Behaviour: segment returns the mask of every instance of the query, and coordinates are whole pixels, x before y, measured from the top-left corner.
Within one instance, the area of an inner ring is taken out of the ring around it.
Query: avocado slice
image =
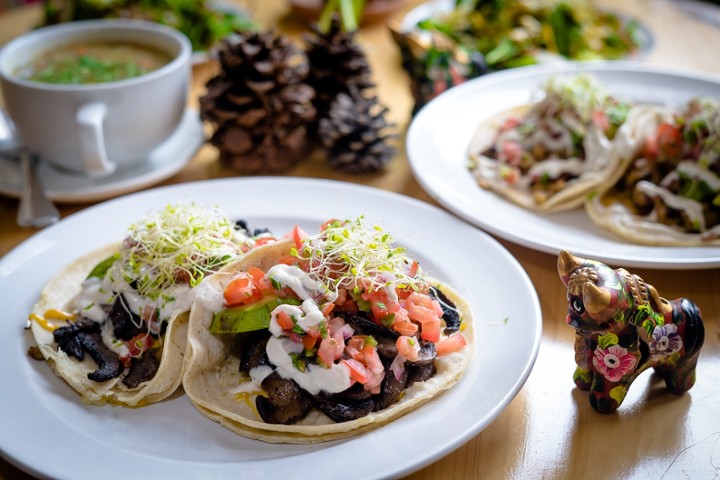
[[[265,301],[246,306],[240,307],[229,308],[216,313],[209,328],[210,333],[239,333],[265,329],[269,327],[272,311],[281,304],[300,305],[301,301],[292,297],[276,297]]]
[[[109,257],[105,259],[96,265],[87,276],[86,279],[93,278],[98,278],[103,279],[110,267],[120,258],[120,254],[121,253],[117,252]]]

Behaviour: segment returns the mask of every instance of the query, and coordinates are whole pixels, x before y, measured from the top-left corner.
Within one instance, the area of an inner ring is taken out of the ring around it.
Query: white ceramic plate
[[[187,165],[204,142],[204,136],[202,123],[196,110],[188,108],[185,112],[180,124],[170,138],[152,152],[147,159],[127,167],[119,169],[109,176],[95,179],[59,170],[42,159],[38,167],[38,173],[48,195],[53,201],[61,203],[94,202],[111,198],[156,184],[174,175]],[[0,156],[0,194],[16,197],[20,196],[22,189],[22,174],[20,165],[16,158]]]
[[[538,351],[541,332],[541,315],[538,298],[524,270],[502,246],[478,229],[433,206],[400,195],[346,183],[318,180],[257,177],[190,183],[137,193],[86,209],[29,238],[0,261],[0,311],[4,312],[0,330],[3,346],[0,350],[0,410],[4,418],[0,430],[0,451],[5,458],[31,473],[55,478],[82,479],[135,477],[152,478],[246,478],[321,479],[398,477],[414,471],[457,448],[486,427],[512,400],[528,377]],[[174,201],[190,200],[220,205],[230,216],[247,220],[251,227],[268,227],[278,234],[298,224],[308,231],[316,230],[328,217],[348,218],[364,214],[369,224],[378,224],[389,230],[433,276],[452,284],[469,302],[475,315],[476,349],[464,377],[453,389],[417,410],[373,432],[349,440],[309,446],[272,445],[240,437],[196,412],[185,396],[178,394],[169,400],[140,409],[87,406],[42,362],[31,360],[26,353],[32,337],[22,326],[44,283],[64,265],[91,250],[121,239],[127,227],[153,209]]]
[[[593,74],[614,94],[641,102],[666,102],[679,105],[695,95],[720,96],[720,78],[660,69],[632,62],[592,62],[559,64],[527,67],[490,74],[470,81],[449,90],[426,105],[411,122],[407,138],[407,153],[415,176],[426,191],[442,205],[467,220],[498,236],[527,247],[554,254],[564,249],[585,257],[625,266],[656,268],[712,268],[720,266],[720,247],[655,247],[635,245],[595,226],[581,209],[559,214],[538,214],[521,208],[478,186],[467,168],[467,148],[478,125],[489,116],[530,101],[531,96],[548,77],[555,74],[583,71]]]

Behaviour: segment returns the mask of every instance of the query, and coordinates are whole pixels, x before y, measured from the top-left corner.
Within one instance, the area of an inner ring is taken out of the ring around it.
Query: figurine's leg
[[[656,372],[664,378],[667,388],[671,393],[680,394],[687,392],[695,383],[696,375],[696,367],[699,355],[696,354],[688,358],[679,359],[674,365],[660,365],[655,367]]]
[[[575,360],[577,367],[573,375],[573,380],[578,388],[585,391],[590,390],[593,381],[594,371],[592,364],[592,357],[593,353],[590,345],[591,341],[589,337],[586,337],[577,332],[576,333],[574,345],[575,353]]]
[[[581,390],[588,391],[591,387],[594,374],[593,370],[586,370],[578,366],[573,373],[573,379],[577,387]]]
[[[611,413],[615,411],[624,397],[624,393],[626,392],[626,388],[620,387],[622,391],[622,395],[619,401],[613,393],[617,393],[617,383],[610,382],[603,378],[602,375],[595,375],[595,376],[589,396],[589,401],[593,409],[601,413]]]

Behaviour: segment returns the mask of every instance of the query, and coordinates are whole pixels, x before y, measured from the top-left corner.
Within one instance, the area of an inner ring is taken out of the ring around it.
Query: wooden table
[[[408,477],[413,479],[538,478],[717,478],[720,473],[720,274],[720,269],[671,271],[632,269],[668,298],[688,296],[702,307],[707,332],[694,387],[688,394],[677,396],[666,394],[661,379],[646,372],[634,384],[622,407],[613,415],[600,415],[589,407],[586,393],[575,389],[572,380],[574,331],[563,322],[566,312],[565,291],[556,274],[556,256],[541,253],[501,240],[527,271],[538,292],[543,313],[543,334],[540,352],[531,375],[520,393],[489,427],[454,452]],[[668,0],[605,0],[599,3],[641,19],[654,34],[655,44],[646,62],[719,74],[720,30],[682,13]],[[370,59],[381,100],[391,107],[390,116],[403,129],[408,124],[411,104],[406,77],[399,66],[399,54],[382,24],[364,28],[359,38]],[[398,192],[434,203],[413,178],[401,145],[399,153],[385,173],[359,176],[342,175],[327,168],[320,157],[311,157],[286,174],[291,176],[318,177],[350,181]],[[186,169],[162,184],[168,184],[235,175],[219,165],[214,147],[204,146]],[[15,225],[18,201],[0,197],[0,257],[35,232]],[[265,25],[277,24],[282,30],[297,36],[303,26],[286,16],[286,3],[279,0],[268,2],[251,2],[258,20]],[[37,8],[9,12],[0,17],[0,44],[23,31],[39,17]],[[206,80],[214,74],[214,65],[195,67],[192,103],[195,107]],[[0,478],[32,478],[0,459]],[[87,208],[88,204],[60,205],[62,216]]]

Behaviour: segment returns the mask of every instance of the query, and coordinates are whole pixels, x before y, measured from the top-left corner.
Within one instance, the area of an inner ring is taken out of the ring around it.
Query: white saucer
[[[169,139],[151,153],[146,161],[120,169],[108,177],[97,179],[93,179],[60,171],[42,159],[38,167],[38,172],[49,197],[54,201],[60,203],[93,202],[111,198],[155,184],[170,177],[187,165],[204,142],[202,123],[196,110],[188,108],[185,112],[180,124],[177,129]],[[22,188],[22,178],[19,162],[13,159],[0,157],[0,194],[19,198]]]

